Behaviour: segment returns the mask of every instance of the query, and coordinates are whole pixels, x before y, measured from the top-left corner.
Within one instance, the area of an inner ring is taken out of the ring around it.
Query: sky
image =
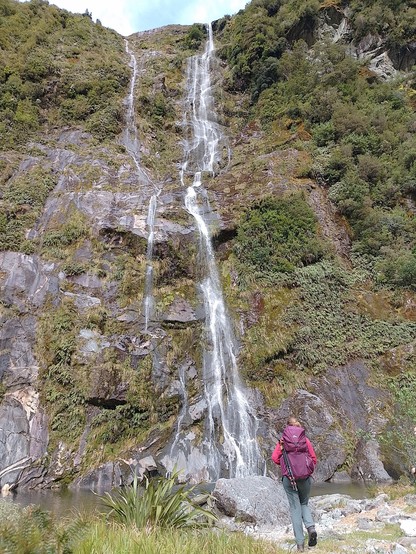
[[[188,25],[196,22],[204,23],[218,19],[225,15],[232,15],[244,7],[250,0],[115,0],[49,0],[49,4],[53,4],[75,13],[84,13],[87,9],[92,15],[93,20],[99,19],[104,26],[112,28],[124,36],[127,36],[135,32],[146,30],[174,23]]]

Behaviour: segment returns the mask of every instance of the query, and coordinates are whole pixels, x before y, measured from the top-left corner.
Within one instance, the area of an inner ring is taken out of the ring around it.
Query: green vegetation
[[[149,171],[155,180],[165,182],[177,177],[176,164],[180,162],[182,155],[182,128],[180,124],[182,112],[184,73],[187,58],[195,53],[195,49],[199,48],[203,31],[198,24],[191,27],[174,26],[174,31],[169,27],[159,30],[157,34],[147,33],[131,39],[131,45],[136,52],[140,52],[141,61],[146,64],[146,70],[137,81],[135,104],[136,121],[141,142],[146,153],[141,157],[141,162]],[[164,189],[170,186],[165,184]]]
[[[34,506],[23,508],[16,504],[3,500],[0,505],[0,552],[11,554],[33,553],[44,554],[71,554],[110,553],[155,554],[160,551],[166,554],[176,554],[180,552],[191,554],[197,551],[219,554],[239,553],[244,554],[268,554],[279,552],[271,543],[253,539],[242,534],[208,529],[184,529],[181,525],[157,526],[151,529],[139,528],[135,525],[121,524],[110,521],[103,515],[91,515],[75,514],[70,518],[56,519],[52,514]],[[183,518],[191,522],[194,514],[190,513],[188,519],[185,514]],[[181,493],[173,495],[172,499],[181,498]],[[197,509],[202,513],[210,514],[203,510]]]
[[[73,358],[76,348],[77,335],[80,328],[78,314],[72,302],[67,301],[57,308],[47,310],[39,324],[37,349],[39,357],[42,361],[42,367],[39,373],[39,387],[43,404],[47,407],[49,415],[52,444],[56,444],[63,436],[67,442],[71,443],[77,440],[81,434],[85,423],[85,392],[76,380],[72,365]]]
[[[13,168],[6,162],[0,161],[0,171],[3,170],[5,179],[0,181],[0,250],[13,250],[17,251],[24,248],[26,231],[35,224],[42,212],[43,206],[49,194],[56,184],[56,177],[49,167],[34,166],[25,173],[20,175],[14,179],[9,178]]]
[[[414,356],[410,355],[407,361],[407,366],[406,371],[394,376],[384,377],[386,384],[386,388],[390,391],[393,401],[392,411],[393,415],[392,423],[386,428],[380,438],[380,442],[386,467],[389,468],[400,467],[402,471],[401,475],[408,475],[410,468],[414,466],[415,462],[416,446],[416,437],[413,430],[414,430],[416,418],[416,365]],[[394,477],[399,477],[398,473],[391,470]]]
[[[259,120],[264,130],[273,134],[276,128],[284,125],[295,131],[304,128],[311,138],[299,146],[310,152],[314,160],[310,175],[329,188],[329,196],[350,226],[353,242],[353,253],[357,264],[371,266],[374,280],[383,285],[416,288],[416,225],[414,216],[406,199],[414,198],[416,179],[416,138],[414,124],[414,73],[405,80],[387,82],[380,80],[360,62],[353,60],[346,52],[345,46],[321,39],[310,46],[298,39],[316,26],[321,7],[318,1],[303,2],[259,0],[251,3],[246,9],[224,25],[219,37],[224,45],[219,51],[229,64],[228,86],[230,90],[250,90],[252,98],[251,117]],[[384,24],[383,35],[392,49],[405,44],[415,17],[415,5],[399,1],[391,3],[386,7],[381,1],[368,4],[351,1],[354,36],[358,39],[366,33],[379,31]]]
[[[71,299],[66,297],[59,307],[50,307],[40,320],[37,338],[37,353],[42,362],[38,385],[43,405],[47,407],[50,424],[50,439],[52,446],[63,440],[68,445],[76,444],[84,429],[88,407],[98,403],[100,409],[91,421],[91,430],[87,443],[87,464],[93,460],[97,462],[97,448],[102,445],[104,449],[99,455],[113,455],[118,452],[126,440],[131,438],[144,439],[151,426],[163,424],[177,410],[176,399],[166,400],[163,395],[156,395],[151,378],[152,361],[150,356],[143,357],[136,368],[131,367],[129,358],[123,361],[119,357],[115,348],[107,345],[100,356],[90,356],[88,363],[81,362],[76,355],[80,337],[79,333],[82,328],[97,329],[97,341],[101,341],[103,334],[108,334],[112,323],[104,313],[80,316]],[[106,401],[120,385],[126,388],[126,399],[107,407]]]
[[[185,43],[186,47],[190,50],[198,50],[206,37],[206,29],[204,25],[198,24],[193,24],[189,30],[185,38]]]
[[[76,15],[60,9],[43,0],[33,0],[23,3],[12,0],[1,0],[0,5],[0,147],[18,147],[24,144],[40,131],[67,124],[84,126],[101,140],[112,137],[120,132],[123,113],[121,100],[125,94],[130,74],[125,58],[122,38],[115,32],[93,23],[87,15]]]
[[[294,282],[299,289],[299,295],[303,302],[292,306],[286,314],[285,318],[288,324],[297,329],[293,337],[291,348],[293,360],[298,368],[318,372],[328,367],[342,365],[353,359],[361,358],[374,359],[390,349],[402,344],[411,343],[416,335],[416,323],[403,319],[398,315],[384,313],[381,317],[363,313],[354,304],[354,291],[365,287],[365,275],[359,272],[350,272],[329,262],[324,262],[298,271]]]
[[[64,538],[60,532],[58,526],[50,513],[43,510],[39,507],[33,506],[22,508],[18,505],[2,500],[0,507],[0,552],[13,554],[26,553],[53,554],[67,552],[64,548]]]
[[[23,508],[17,504],[3,500],[0,504],[0,551],[9,554],[35,553],[42,554],[106,554],[110,552],[116,554],[155,554],[159,553],[168,554],[203,552],[214,554],[281,554],[287,552],[288,547],[287,543],[278,543],[254,538],[238,532],[229,532],[216,528],[187,528],[171,526],[153,526],[146,529],[124,523],[117,523],[102,514],[91,515],[74,514],[69,518],[58,519],[48,512],[34,506]],[[319,539],[319,552],[331,554],[346,545],[355,551],[362,551],[370,539],[397,542],[402,535],[399,524],[386,524],[382,528],[369,531],[360,531]],[[404,508],[397,500],[414,492],[414,487],[402,481],[398,485],[376,488],[375,493],[385,492],[396,503],[399,510]]]
[[[238,228],[236,240],[235,252],[240,263],[248,272],[254,271],[266,278],[270,275],[289,272],[293,272],[296,267],[304,266],[315,262],[322,258],[324,251],[323,243],[317,238],[317,220],[311,209],[306,202],[303,196],[297,194],[282,198],[266,198],[247,209]]]
[[[192,493],[196,487],[175,486],[179,473],[174,471],[171,476],[166,478],[144,478],[144,487],[140,485],[136,475],[131,486],[111,494],[107,493],[101,497],[104,504],[109,510],[108,517],[117,522],[129,526],[134,526],[138,529],[144,529],[149,532],[159,528],[179,528],[205,526],[216,519],[213,513],[194,504],[192,500]]]
[[[245,313],[249,322],[242,338],[241,364],[248,379],[264,392],[268,403],[274,406],[307,377],[296,374],[301,370],[308,375],[361,358],[374,362],[391,351],[413,344],[416,333],[413,313],[404,309],[406,298],[413,298],[416,285],[416,227],[414,214],[416,174],[416,129],[414,125],[415,73],[409,71],[406,77],[385,81],[369,70],[365,61],[354,60],[347,52],[346,46],[313,34],[322,16],[342,7],[339,2],[254,0],[234,17],[221,19],[215,27],[219,55],[229,64],[224,72],[226,124],[236,129],[239,137],[234,154],[236,181],[250,182],[251,202],[242,203],[245,210],[236,225],[233,254],[228,260],[235,280],[228,293],[236,311]],[[415,18],[415,2],[363,2],[351,0],[352,41],[358,41],[367,34],[380,32],[393,59],[409,41]],[[334,221],[348,233],[351,243],[342,262],[326,240],[329,234],[324,227],[323,206],[318,207],[319,224],[308,205],[309,185],[314,180],[325,190],[336,209]],[[293,172],[284,165],[294,147],[305,158],[304,167]],[[264,173],[268,171],[270,188],[281,176],[290,194],[264,192]],[[415,369],[404,360],[400,366],[405,376]],[[244,175],[247,156],[253,169],[250,177]],[[407,403],[390,391],[405,411]],[[249,298],[248,291],[255,291],[260,299]],[[239,196],[237,185],[228,180]],[[244,295],[246,302],[242,304],[238,296]],[[273,166],[273,153],[277,150],[276,161]]]

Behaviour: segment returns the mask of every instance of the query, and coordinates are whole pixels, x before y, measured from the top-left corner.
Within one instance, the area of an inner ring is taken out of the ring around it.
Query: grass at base
[[[229,533],[212,529],[200,530],[159,530],[149,533],[113,524],[109,525],[104,522],[97,522],[89,527],[78,540],[73,543],[73,551],[79,554],[176,554],[194,554],[199,552],[206,554],[277,554],[285,551],[280,551],[269,542],[256,540],[239,533]]]

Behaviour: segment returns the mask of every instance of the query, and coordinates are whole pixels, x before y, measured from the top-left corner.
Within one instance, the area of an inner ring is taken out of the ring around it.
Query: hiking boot
[[[311,547],[316,546],[317,542],[317,533],[314,526],[312,526],[307,529],[308,533],[308,546]]]
[[[303,543],[301,544],[297,544],[297,551],[304,552],[304,545]]]

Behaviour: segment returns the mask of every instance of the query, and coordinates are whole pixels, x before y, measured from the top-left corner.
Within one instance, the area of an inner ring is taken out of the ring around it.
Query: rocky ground
[[[313,553],[337,554],[343,552],[362,554],[366,553],[401,554],[416,552],[416,495],[413,487],[407,487],[394,492],[401,497],[393,499],[391,494],[381,493],[372,498],[354,499],[349,495],[337,494],[313,497],[310,501],[318,534],[318,545],[314,548],[306,549]],[[248,535],[269,541],[276,545],[276,553],[296,551],[291,527],[288,517],[288,507],[281,483],[264,477],[250,478],[250,486],[247,486],[247,480],[220,480],[217,484],[214,494],[221,511],[227,515],[220,520],[226,528],[242,531]]]

